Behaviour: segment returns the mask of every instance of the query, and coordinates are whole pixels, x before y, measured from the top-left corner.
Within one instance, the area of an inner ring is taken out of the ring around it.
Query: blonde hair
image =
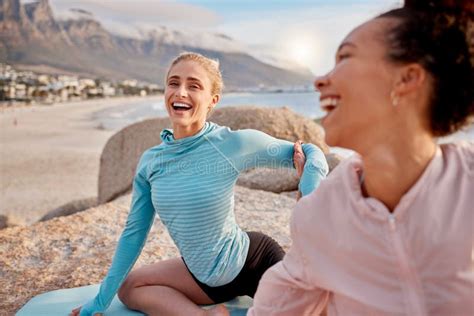
[[[197,63],[203,67],[206,71],[210,79],[211,83],[211,94],[215,95],[216,94],[220,95],[224,85],[223,84],[222,76],[219,67],[219,61],[217,60],[211,59],[200,54],[192,52],[184,52],[179,55],[172,61],[167,73],[166,78],[167,79],[169,75],[170,69],[177,64],[182,61],[193,61]]]

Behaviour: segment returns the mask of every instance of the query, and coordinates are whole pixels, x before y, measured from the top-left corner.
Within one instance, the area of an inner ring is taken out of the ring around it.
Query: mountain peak
[[[0,39],[5,48],[0,51],[0,60],[13,64],[20,63],[24,65],[45,65],[69,72],[88,73],[107,78],[120,80],[130,78],[151,82],[161,83],[170,61],[178,54],[184,51],[195,51],[219,60],[226,78],[226,86],[230,88],[275,87],[306,85],[311,80],[307,75],[275,67],[250,56],[245,47],[228,36],[218,33],[176,30],[163,27],[141,29],[136,37],[117,35],[119,27],[125,27],[124,31],[130,31],[133,27],[117,23],[114,27],[110,25],[102,25],[91,12],[78,8],[67,10],[67,19],[62,13],[56,20],[48,0],[41,0],[37,2],[21,5],[20,0],[0,0]]]
[[[28,3],[24,4],[24,7],[27,15],[30,20],[34,23],[45,21],[54,21],[54,18],[53,13],[49,5],[49,4],[48,0],[40,0],[36,2]]]
[[[48,0],[40,0],[36,2],[28,3],[24,4],[24,8],[27,16],[30,21],[43,36],[46,40],[50,36],[54,36],[56,32],[60,32],[60,28],[55,19],[51,8]]]

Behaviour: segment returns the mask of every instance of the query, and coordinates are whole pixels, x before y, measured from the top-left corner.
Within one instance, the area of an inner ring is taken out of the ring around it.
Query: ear
[[[210,108],[212,109],[216,106],[220,99],[220,95],[219,94],[215,94],[215,96],[214,94],[211,100]]]
[[[421,65],[414,63],[402,66],[401,66],[396,77],[395,86],[394,84],[393,93],[401,97],[402,96],[414,92],[418,90],[424,86],[427,79],[427,72]]]

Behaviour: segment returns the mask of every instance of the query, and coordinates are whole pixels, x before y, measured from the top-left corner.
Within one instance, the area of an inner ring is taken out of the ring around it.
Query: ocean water
[[[281,93],[234,93],[224,94],[219,102],[218,107],[253,105],[265,107],[280,107],[287,106],[297,113],[309,118],[317,118],[325,116],[319,105],[319,92],[283,92]],[[93,113],[93,118],[98,128],[112,130],[118,130],[135,122],[154,117],[166,117],[167,115],[163,100],[157,102],[155,97],[154,102],[149,99],[145,98],[131,103],[127,101],[117,106]],[[465,140],[474,141],[474,124],[452,135],[440,139],[439,142],[450,142],[460,140]],[[346,156],[351,151],[347,151],[333,150]]]
[[[322,117],[325,113],[320,109],[319,102],[319,93],[315,92],[283,92],[281,93],[234,93],[224,94],[219,102],[218,107],[253,105],[265,107],[281,107],[285,106],[290,107],[293,111],[309,118],[315,118]],[[93,119],[96,123],[97,127],[110,130],[118,130],[135,122],[154,117],[166,117],[167,115],[163,100],[158,102],[145,99],[131,103],[125,100],[124,103],[117,106],[93,113]]]

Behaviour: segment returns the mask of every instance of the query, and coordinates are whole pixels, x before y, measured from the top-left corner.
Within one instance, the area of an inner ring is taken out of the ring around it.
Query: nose
[[[321,76],[317,76],[314,82],[314,86],[316,90],[320,92],[322,88],[323,88],[329,84],[329,73]]]
[[[176,89],[175,94],[176,97],[186,97],[187,93],[187,91],[184,85],[178,85],[180,86]]]

